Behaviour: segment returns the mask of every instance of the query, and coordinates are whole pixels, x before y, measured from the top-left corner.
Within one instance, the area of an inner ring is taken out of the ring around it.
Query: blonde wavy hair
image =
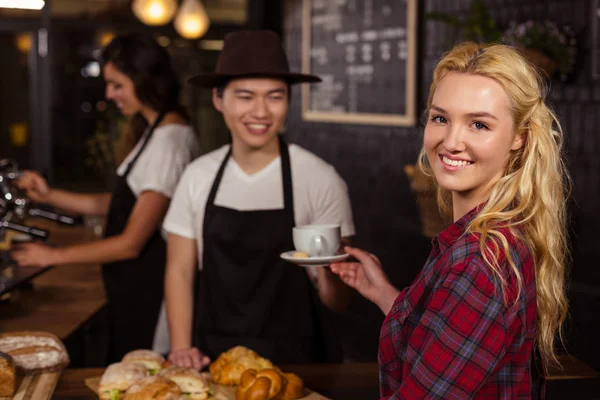
[[[429,111],[437,85],[450,72],[478,75],[493,79],[502,86],[510,99],[511,111],[514,122],[514,134],[522,134],[526,139],[521,149],[511,152],[502,178],[494,185],[484,206],[466,229],[466,233],[477,233],[481,236],[479,244],[485,259],[499,281],[504,294],[506,281],[496,261],[500,245],[518,282],[519,294],[522,287],[522,277],[510,255],[509,243],[500,230],[507,228],[527,244],[533,253],[535,269],[537,300],[536,345],[546,365],[557,362],[555,347],[556,333],[563,340],[562,326],[567,314],[568,306],[565,287],[567,251],[566,216],[565,200],[570,186],[570,181],[561,154],[563,138],[562,130],[556,115],[545,102],[547,90],[543,77],[514,47],[496,44],[484,45],[464,42],[443,55],[434,72],[427,105]],[[438,186],[438,204],[445,213],[452,209],[450,193]],[[433,175],[423,148],[419,156],[419,165],[425,174]]]

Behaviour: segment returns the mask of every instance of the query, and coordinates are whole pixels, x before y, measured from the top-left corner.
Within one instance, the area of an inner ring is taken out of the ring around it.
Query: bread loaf
[[[27,331],[0,334],[0,352],[4,352],[11,356],[17,369],[25,375],[47,372],[56,372],[60,371],[66,367],[70,360],[67,352],[62,342],[54,334],[47,332]]]
[[[16,380],[16,376],[14,362],[11,356],[5,353],[0,353],[0,397],[12,397],[15,392]]]

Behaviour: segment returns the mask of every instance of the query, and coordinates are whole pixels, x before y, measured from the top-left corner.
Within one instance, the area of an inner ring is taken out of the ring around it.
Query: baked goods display
[[[141,349],[132,351],[124,355],[121,362],[112,364],[105,370],[100,380],[97,391],[101,400],[168,400],[172,399],[201,400],[208,398],[210,390],[209,382],[202,374],[192,368],[170,366],[161,355],[150,350]]]
[[[0,334],[0,352],[8,354],[12,358],[18,374],[29,375],[47,372],[57,372],[62,370],[69,364],[70,360],[63,343],[53,334],[48,332],[30,331],[20,331]]]
[[[11,356],[5,353],[0,353],[0,397],[11,397],[14,395],[16,387],[16,374],[14,362]]]
[[[215,398],[243,400],[294,400],[304,397],[304,386],[302,381],[297,375],[284,372],[270,361],[252,350],[242,346],[236,346],[220,355],[209,367],[210,374],[198,372],[192,368],[171,365],[160,355],[149,350],[136,350],[126,354],[119,363],[111,364],[105,371],[100,380],[96,390],[101,400],[205,400],[215,394]],[[216,386],[210,387],[210,379]]]

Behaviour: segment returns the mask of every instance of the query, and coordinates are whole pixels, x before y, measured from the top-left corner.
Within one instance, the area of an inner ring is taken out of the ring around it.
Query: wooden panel
[[[50,399],[60,376],[60,372],[53,373],[47,373],[25,376],[19,376],[17,383],[17,390],[12,400],[46,400]],[[10,397],[0,397],[0,400],[10,400]]]

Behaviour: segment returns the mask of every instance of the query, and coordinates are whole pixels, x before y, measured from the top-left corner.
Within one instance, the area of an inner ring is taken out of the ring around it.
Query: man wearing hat
[[[191,78],[191,84],[213,89],[213,104],[222,114],[232,136],[232,143],[199,158],[188,166],[180,181],[164,223],[164,228],[169,232],[166,283],[166,298],[171,338],[171,353],[169,358],[174,364],[202,368],[222,352],[238,345],[249,347],[278,364],[341,361],[338,340],[332,340],[323,313],[323,304],[334,311],[344,308],[350,298],[348,288],[325,267],[314,271],[291,264],[279,258],[282,252],[293,250],[292,230],[295,225],[318,224],[339,224],[344,238],[354,235],[352,216],[346,185],[334,168],[313,154],[295,145],[287,145],[279,135],[284,125],[289,105],[289,88],[291,84],[321,81],[318,77],[290,72],[286,55],[277,34],[267,31],[240,31],[227,35],[214,73]],[[202,271],[199,276],[197,293],[194,297],[196,262]]]

